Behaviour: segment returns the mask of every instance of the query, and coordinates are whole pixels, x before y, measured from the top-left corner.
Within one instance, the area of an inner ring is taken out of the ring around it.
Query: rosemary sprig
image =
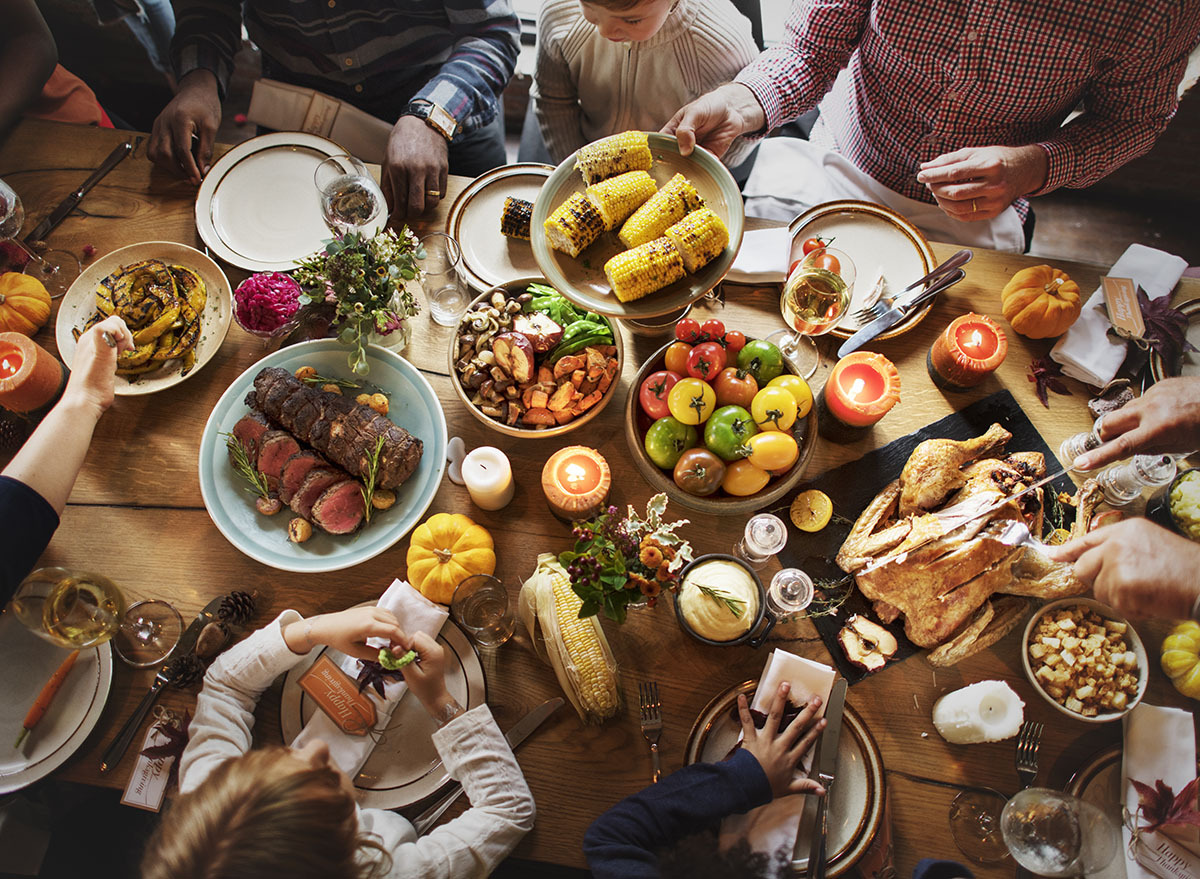
[[[310,385],[318,385],[333,384],[343,388],[352,389],[360,389],[363,385],[347,380],[334,377],[328,377],[317,374],[306,376],[299,380]]]
[[[251,485],[244,490],[265,498],[270,498],[270,490],[265,475],[255,469],[250,460],[249,451],[243,442],[232,433],[222,433],[226,440],[226,445],[237,473]]]
[[[854,591],[854,581],[852,577],[846,577],[839,580],[819,580],[814,582],[818,595],[804,612],[807,618],[816,618],[836,615]]]
[[[385,439],[381,434],[378,438],[370,458],[367,474],[364,478],[364,483],[360,488],[363,496],[365,507],[365,521],[369,524],[372,510],[372,503],[380,457]]]
[[[705,595],[716,602],[724,604],[731,613],[737,618],[741,617],[745,607],[745,602],[722,590],[715,589],[712,587],[701,584],[697,584],[698,589]]]

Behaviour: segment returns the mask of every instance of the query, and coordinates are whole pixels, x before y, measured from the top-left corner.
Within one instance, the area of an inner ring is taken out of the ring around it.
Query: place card
[[[1109,319],[1117,333],[1124,338],[1143,339],[1146,328],[1137,297],[1137,286],[1131,279],[1105,276],[1101,281]]]
[[[364,737],[375,725],[377,718],[374,704],[366,694],[359,692],[354,681],[326,655],[322,654],[312,666],[298,680],[299,686],[314,699],[317,705],[335,724],[344,733]]]
[[[171,768],[175,761],[175,757],[150,757],[139,752],[138,758],[122,796],[121,803],[148,811],[159,812],[164,799],[170,778]],[[153,723],[147,732],[141,750],[169,744],[171,740],[163,731],[160,723]]]

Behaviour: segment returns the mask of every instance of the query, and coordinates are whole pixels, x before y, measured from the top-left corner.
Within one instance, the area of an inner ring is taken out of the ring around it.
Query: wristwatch
[[[449,112],[439,105],[428,100],[421,99],[410,102],[405,115],[412,115],[422,119],[433,129],[450,141],[453,137],[457,128],[457,122]]]

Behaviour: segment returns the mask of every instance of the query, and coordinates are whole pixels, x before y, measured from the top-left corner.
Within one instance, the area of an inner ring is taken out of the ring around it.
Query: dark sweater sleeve
[[[59,517],[53,508],[38,492],[16,479],[0,475],[0,607],[8,603],[19,584],[32,569],[50,541],[59,523]]]
[[[620,802],[599,817],[586,831],[583,848],[594,879],[657,879],[660,875],[657,852],[684,836],[700,831],[728,815],[745,812],[772,800],[770,785],[759,763],[749,752],[738,749],[730,759],[717,763],[701,763],[688,766]]]

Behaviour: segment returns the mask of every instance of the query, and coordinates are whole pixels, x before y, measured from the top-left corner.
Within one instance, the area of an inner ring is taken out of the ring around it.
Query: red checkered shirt
[[[783,43],[766,51],[736,78],[752,90],[765,111],[768,130],[811,110],[833,86],[820,110],[840,152],[879,182],[911,198],[932,203],[932,195],[915,179],[919,163],[967,146],[1040,144],[1048,153],[1048,177],[1038,195],[1058,188],[1089,186],[1128,160],[1148,151],[1177,108],[1176,92],[1188,55],[1200,35],[1200,0],[794,0]],[[1083,112],[1064,126],[1063,121],[1079,105]],[[1015,206],[1024,217],[1028,205],[1021,199]]]

